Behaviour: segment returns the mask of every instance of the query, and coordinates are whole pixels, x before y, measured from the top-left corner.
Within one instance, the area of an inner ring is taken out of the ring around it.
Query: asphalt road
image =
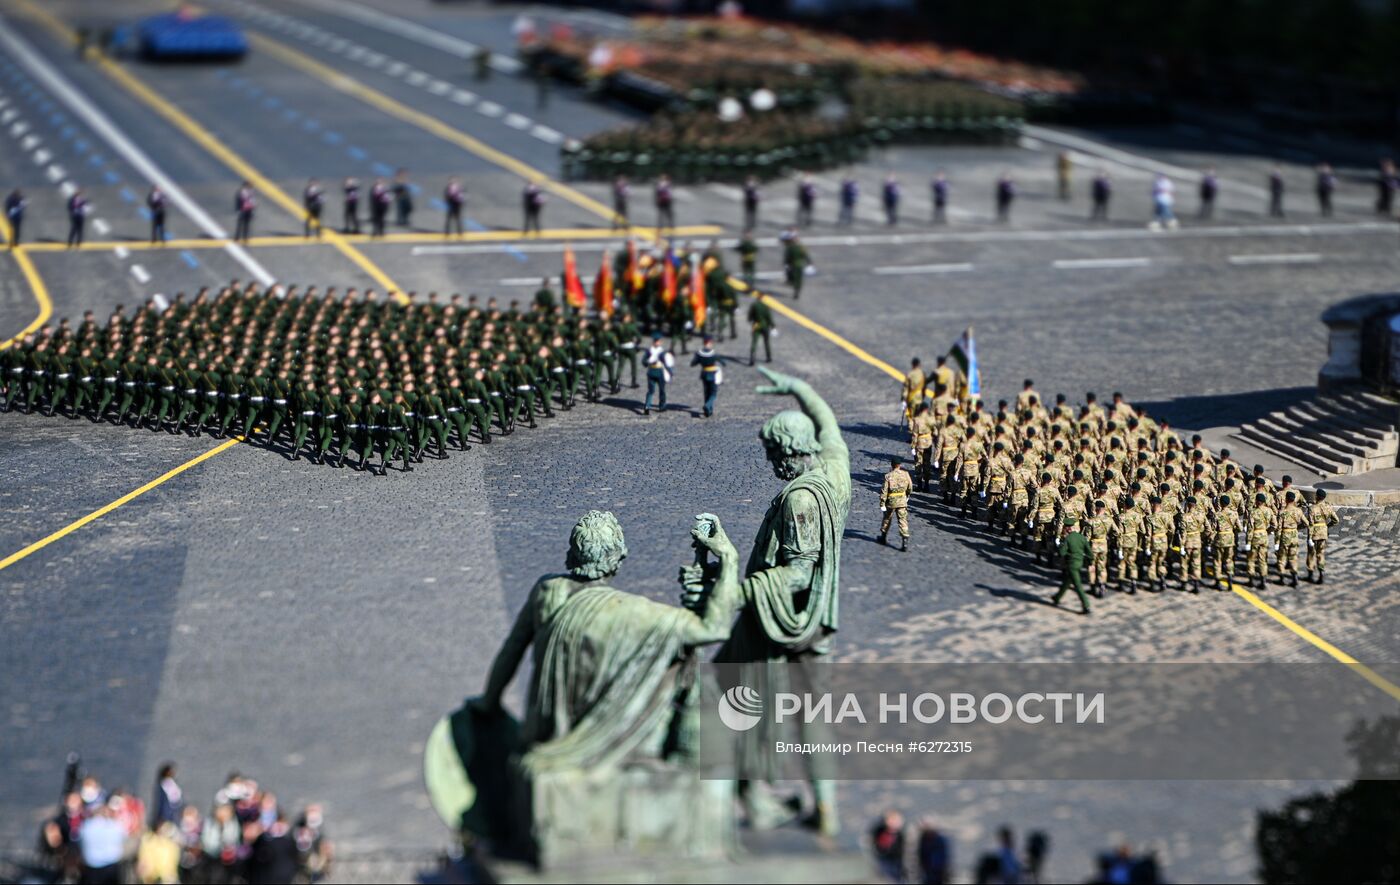
[[[420,788],[419,753],[431,722],[481,685],[492,655],[535,576],[562,563],[569,527],[582,511],[601,506],[619,513],[631,548],[621,586],[670,600],[691,516],[713,509],[736,539],[749,538],[777,485],[764,465],[754,432],[779,404],[751,393],[756,373],[734,364],[715,420],[698,419],[699,383],[682,371],[672,412],[643,419],[635,390],[463,454],[383,479],[293,461],[252,446],[234,446],[0,571],[0,846],[25,848],[58,789],[65,752],[76,748],[107,783],[145,789],[159,761],[179,759],[187,793],[203,805],[228,769],[253,773],[291,804],[321,799],[344,851],[431,850],[447,841]],[[1349,182],[1334,220],[1318,220],[1307,193],[1314,156],[1281,155],[1203,130],[1048,133],[1076,146],[1076,199],[1053,198],[1055,145],[1041,133],[1015,148],[894,149],[855,169],[865,197],[855,226],[833,225],[839,171],[820,176],[819,224],[805,234],[819,270],[793,308],[830,334],[826,338],[780,315],[775,366],[805,376],[830,400],[848,433],[857,488],[846,545],[840,660],[1326,661],[1326,653],[1233,593],[1109,598],[1086,620],[1040,605],[1052,577],[926,502],[916,505],[914,550],[902,556],[875,544],[879,460],[904,447],[894,425],[897,382],[851,352],[854,348],[900,370],[912,355],[933,356],[974,325],[988,399],[1011,396],[1028,376],[1045,392],[1121,391],[1182,428],[1241,422],[1312,386],[1327,345],[1317,313],[1345,296],[1391,289],[1399,266],[1394,227],[1369,214],[1370,190]],[[426,3],[211,0],[266,40],[239,66],[120,66],[190,125],[177,125],[96,62],[80,62],[25,1],[0,0],[3,21],[219,223],[231,229],[233,192],[248,168],[295,201],[310,175],[332,185],[327,221],[339,223],[336,182],[408,171],[421,190],[415,227],[386,242],[296,243],[301,221],[265,187],[254,231],[251,260],[281,281],[528,298],[530,280],[555,272],[570,238],[587,273],[597,259],[604,185],[559,188],[545,209],[545,227],[595,230],[528,241],[484,239],[518,224],[522,166],[557,174],[558,141],[624,122],[628,115],[561,88],[540,109],[533,84],[505,71],[477,83],[459,52],[466,43],[508,50],[513,9]],[[181,212],[170,213],[171,246],[145,249],[144,176],[16,58],[0,53],[0,183],[23,186],[32,199],[25,234],[56,318],[251,276],[250,267]],[[885,803],[937,817],[956,835],[963,867],[1003,821],[1053,832],[1052,878],[1083,878],[1091,852],[1123,840],[1156,848],[1177,880],[1246,880],[1252,873],[1252,812],[1309,788],[1299,783],[974,783],[848,784],[843,809],[853,834]],[[216,447],[216,442],[67,420],[0,414],[0,557],[18,551]],[[1400,637],[1394,518],[1349,516],[1336,543],[1329,586],[1265,590],[1266,602],[1304,629],[1396,680]],[[1161,235],[1147,230],[1151,168],[1215,168],[1228,183],[1215,220],[1193,222],[1190,178],[1181,180],[1183,229]],[[740,212],[734,189],[705,185],[681,190],[677,221],[734,237]],[[8,338],[33,320],[39,305],[14,260],[0,260],[0,331]],[[451,174],[465,181],[473,238],[442,243],[433,199]],[[62,251],[64,184],[86,188],[95,203],[89,250]],[[1291,193],[1287,218],[1265,219],[1257,192],[1274,161],[1284,162]],[[773,238],[792,217],[794,182],[769,186],[759,234]],[[1087,180],[1102,166],[1116,178],[1111,222],[1088,223]],[[953,213],[945,226],[928,224],[927,178],[939,167],[953,179]],[[992,223],[991,183],[1009,169],[1023,188],[1011,224]],[[889,170],[905,183],[904,221],[888,228],[873,198]],[[94,22],[87,4],[61,0],[43,6],[66,26]],[[161,5],[127,0],[103,4],[101,16],[124,21]],[[637,186],[634,221],[652,223],[644,186]],[[778,270],[777,247],[766,245],[761,268]],[[742,339],[720,349],[742,361]],[[1395,703],[1377,691],[1378,714]]]

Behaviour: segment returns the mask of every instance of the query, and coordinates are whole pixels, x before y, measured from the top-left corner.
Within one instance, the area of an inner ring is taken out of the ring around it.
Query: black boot
[[[1192,579],[1190,583],[1190,593],[1195,594],[1199,594],[1199,580]]]
[[[908,541],[907,537],[901,537],[901,544],[900,548],[901,552],[908,552]]]
[[[884,532],[878,535],[878,542],[882,545],[887,545],[887,536]]]
[[[1322,585],[1324,582],[1324,575],[1323,570],[1319,568],[1317,572],[1316,583],[1318,585]]]
[[[1291,573],[1290,578],[1290,586],[1294,588],[1298,586],[1299,581],[1297,571]]]

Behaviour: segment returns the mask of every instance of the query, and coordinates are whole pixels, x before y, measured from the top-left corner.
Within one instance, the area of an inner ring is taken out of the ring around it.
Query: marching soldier
[[[1164,592],[1168,568],[1168,555],[1171,535],[1174,529],[1174,521],[1171,514],[1164,509],[1162,498],[1153,495],[1150,500],[1150,511],[1146,523],[1148,542],[1148,579],[1158,592]]]
[[[751,339],[749,365],[754,365],[757,346],[761,339],[765,353],[765,362],[771,363],[772,359],[771,350],[771,336],[774,331],[774,323],[772,311],[766,302],[766,296],[755,297],[750,306],[747,317],[751,328]]]
[[[1093,502],[1093,514],[1086,523],[1087,534],[1090,544],[1089,575],[1090,589],[1098,598],[1102,599],[1104,586],[1108,579],[1109,536],[1114,529],[1114,519],[1107,511],[1105,502],[1100,499]]]
[[[674,366],[674,355],[662,344],[663,336],[660,330],[653,332],[651,345],[647,352],[644,360],[647,372],[647,391],[644,403],[644,415],[649,415],[652,409],[653,395],[657,396],[657,409],[665,411],[667,403],[666,389],[671,379]]]
[[[801,290],[811,264],[807,251],[800,241],[795,231],[790,231],[784,247],[784,266],[787,282],[792,287],[794,300],[800,299]]]
[[[1189,581],[1190,592],[1194,594],[1198,593],[1202,575],[1203,537],[1207,527],[1207,516],[1194,494],[1186,498],[1184,511],[1179,516],[1182,556],[1182,572],[1181,577],[1184,584]]]
[[[933,416],[929,412],[929,404],[920,402],[915,409],[910,425],[911,441],[911,451],[914,458],[915,477],[920,491],[928,492],[930,487],[935,425]]]
[[[745,229],[735,248],[740,255],[741,271],[744,281],[751,287],[755,284],[757,257],[760,250],[751,227]]]
[[[1217,500],[1217,507],[1211,520],[1212,538],[1213,574],[1218,590],[1228,590],[1233,581],[1235,570],[1236,540],[1242,526],[1239,514],[1228,494],[1221,494]]]
[[[1253,506],[1249,512],[1248,521],[1249,532],[1246,540],[1247,562],[1247,571],[1251,587],[1264,588],[1268,571],[1269,532],[1273,529],[1275,521],[1274,510],[1269,506],[1267,494],[1261,491],[1256,493]]]
[[[901,551],[906,552],[908,548],[908,498],[913,486],[912,479],[904,469],[900,458],[895,457],[890,460],[891,468],[884,478],[880,498],[882,517],[880,532],[878,540],[882,545],[887,543],[887,536],[892,520],[897,517],[901,543]]]
[[[1316,489],[1315,500],[1308,510],[1308,546],[1306,566],[1309,580],[1321,585],[1324,581],[1325,557],[1328,540],[1329,527],[1338,524],[1339,519],[1334,508],[1326,502],[1327,493],[1325,489]]]
[[[1138,557],[1147,527],[1147,520],[1143,510],[1139,507],[1135,492],[1130,490],[1119,513],[1116,518],[1114,528],[1118,541],[1118,586],[1131,595],[1136,593],[1139,570]]]
[[[753,176],[749,176],[746,180],[743,187],[743,204],[744,220],[743,227],[745,231],[751,231],[756,228],[761,197],[761,192],[757,179]]]
[[[911,420],[918,405],[922,403],[925,397],[926,378],[921,367],[921,360],[916,357],[911,360],[911,369],[906,374],[902,382],[901,425]]]
[[[993,443],[991,456],[986,465],[986,485],[985,489],[987,512],[987,526],[989,531],[996,530],[1006,533],[1008,529],[1011,485],[1012,481],[1011,475],[1015,467],[1006,449],[1005,441],[998,440]]]
[[[1295,491],[1288,491],[1285,495],[1285,504],[1276,516],[1277,560],[1279,571],[1279,583],[1283,585],[1286,571],[1291,587],[1297,587],[1298,580],[1299,532],[1308,527],[1308,520],[1299,502],[1299,497]]]

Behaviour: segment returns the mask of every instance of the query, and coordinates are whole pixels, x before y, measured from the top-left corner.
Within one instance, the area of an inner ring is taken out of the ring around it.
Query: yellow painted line
[[[1233,592],[1270,617],[1296,635],[1322,651],[1340,663],[1344,664],[1358,676],[1396,700],[1400,702],[1400,687],[1384,678],[1369,667],[1361,663],[1335,646],[1298,624],[1276,609],[1262,600],[1254,593],[1230,581],[1229,586]]]
[[[0,352],[14,345],[25,336],[37,330],[47,322],[52,314],[53,305],[45,284],[27,254],[28,247],[22,245],[9,249],[27,282],[39,309],[36,317],[17,334],[0,342]],[[11,230],[7,220],[0,214],[0,237],[6,243],[10,242]]]
[[[484,242],[524,243],[539,240],[626,240],[627,234],[602,228],[560,228],[543,230],[526,238],[517,230],[477,231],[451,236],[433,233],[395,233],[376,238],[365,235],[340,235],[347,243],[362,244],[378,243],[426,245]],[[29,252],[64,253],[75,251],[107,252],[122,248],[133,251],[152,251],[194,249],[221,249],[233,241],[227,239],[189,238],[153,243],[148,240],[115,240],[89,241],[73,249],[60,242],[31,243],[23,247]],[[294,235],[252,237],[243,244],[250,247],[299,247],[329,244],[328,241]],[[696,225],[675,229],[678,236],[717,236],[725,233],[721,227],[714,225]],[[636,228],[633,235],[645,238],[655,238],[655,228]]]
[[[252,185],[260,192],[298,219],[305,219],[305,212],[298,202],[182,111],[112,60],[98,55],[94,60],[98,67],[142,102]],[[387,291],[394,293],[401,301],[404,297],[397,284],[383,271],[333,229],[323,227],[324,237],[342,253]],[[61,21],[29,0],[15,0],[16,4],[41,24],[67,42],[74,42],[76,35]]]
[[[430,115],[416,110],[363,83],[280,42],[259,34],[249,34],[252,44],[288,65],[306,73],[339,91],[460,147],[485,160],[539,185],[568,201],[602,218],[612,220],[615,216],[609,207],[575,189],[553,179],[545,173],[453,127]]]
[[[764,301],[772,308],[803,327],[834,344],[858,359],[897,380],[904,381],[904,374],[891,365],[875,356],[852,342],[785,304],[774,296],[763,293],[732,275],[728,281],[738,290]]]
[[[223,452],[243,441],[243,437],[234,437],[214,448],[178,466],[131,492],[73,522],[61,529],[31,544],[0,561],[0,571],[22,560],[161,485],[186,471]]]

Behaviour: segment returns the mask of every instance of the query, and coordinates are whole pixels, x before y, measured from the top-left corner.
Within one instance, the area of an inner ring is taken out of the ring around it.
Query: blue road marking
[[[150,221],[152,218],[152,214],[148,208],[144,205],[138,207],[137,211],[145,220]]]
[[[60,131],[60,136],[65,140],[71,140],[76,134],[76,130],[71,126],[64,126]]]
[[[89,163],[94,166],[100,166],[104,165],[105,161],[102,155],[97,153],[94,153],[89,159]]]
[[[270,96],[265,99],[263,103],[266,108],[271,109],[275,109],[281,106],[282,103],[280,99],[275,96]]]
[[[108,184],[117,184],[121,179],[120,175],[114,171],[109,169],[104,172],[104,178]]]
[[[434,197],[431,201],[431,204],[440,211],[446,212],[447,208],[447,204],[442,199]]]
[[[372,167],[376,174],[382,176],[388,176],[392,175],[394,171],[392,167],[382,162],[375,162]]]
[[[83,139],[77,139],[73,145],[74,150],[81,154],[86,153],[88,149],[89,145],[87,141]]]
[[[337,132],[331,131],[326,131],[323,135],[323,139],[330,144],[337,144],[343,141],[343,136]]]
[[[264,90],[256,86],[250,86],[246,91],[249,96],[255,98],[259,97],[263,94]]]
[[[321,128],[320,122],[313,118],[308,118],[303,123],[303,128],[309,132],[314,132]]]
[[[196,268],[199,266],[199,262],[191,251],[187,250],[182,250],[180,254],[181,257],[190,268]]]
[[[289,108],[283,111],[283,118],[289,122],[295,122],[301,118],[301,112],[294,109]]]
[[[528,260],[524,252],[511,245],[503,246],[503,251],[521,263],[526,263]],[[468,217],[465,223],[466,227],[475,232],[481,232],[489,230],[486,226],[482,224],[474,218]]]
[[[119,193],[122,199],[128,202],[136,202],[136,196],[128,187],[122,187]]]
[[[347,154],[351,157],[356,160],[362,161],[366,159],[368,155],[364,150],[356,146],[349,146],[347,149]]]
[[[56,125],[60,125],[66,122],[66,116],[61,113],[54,113],[49,117],[51,124]]]

